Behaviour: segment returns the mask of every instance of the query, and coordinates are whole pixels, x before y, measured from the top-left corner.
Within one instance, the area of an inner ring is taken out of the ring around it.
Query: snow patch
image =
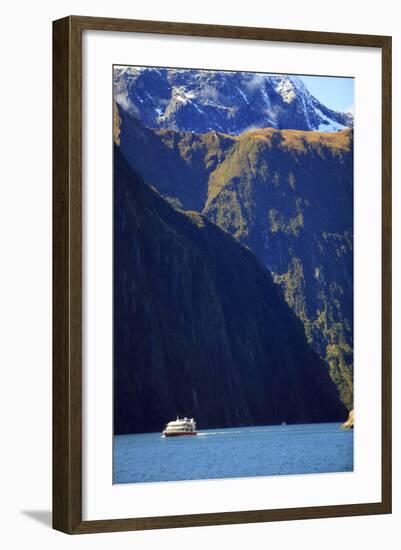
[[[295,92],[293,83],[287,78],[283,78],[275,89],[279,94],[282,98],[285,103],[291,104],[296,97],[296,93]]]
[[[249,101],[248,99],[242,90],[237,86],[236,87],[236,88],[246,103],[249,105]]]
[[[321,132],[335,132],[343,129],[347,127],[333,121],[331,122],[326,121],[325,123],[320,123],[317,129]]]
[[[268,108],[271,108],[271,101],[269,96],[266,90],[264,85],[260,87],[260,90],[263,98]]]
[[[145,93],[147,97],[148,97],[150,101],[154,104],[154,99],[146,90]]]
[[[315,106],[315,111],[317,115],[318,115],[320,119],[320,123],[317,129],[320,131],[325,132],[334,132],[345,129],[348,127],[346,126],[341,124],[331,119],[322,113],[322,111],[316,107]]]

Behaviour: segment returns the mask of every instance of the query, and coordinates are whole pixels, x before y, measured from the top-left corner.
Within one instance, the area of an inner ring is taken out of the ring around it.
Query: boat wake
[[[227,435],[240,434],[244,432],[240,430],[238,431],[223,431],[203,432],[199,432],[198,430],[198,437],[204,437],[214,435]]]
[[[198,431],[198,437],[202,437],[218,435],[235,435],[244,434],[245,432],[250,433],[272,432],[281,431],[279,432],[290,430],[290,426],[286,425],[274,425],[263,427],[250,429],[249,427],[243,430],[242,429],[236,430],[230,429],[222,431]]]

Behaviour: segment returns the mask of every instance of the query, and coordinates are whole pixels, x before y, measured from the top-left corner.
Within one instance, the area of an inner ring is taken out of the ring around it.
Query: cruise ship
[[[176,420],[170,421],[166,426],[162,433],[162,437],[166,437],[185,436],[197,435],[196,423],[194,418],[180,418],[177,416]]]

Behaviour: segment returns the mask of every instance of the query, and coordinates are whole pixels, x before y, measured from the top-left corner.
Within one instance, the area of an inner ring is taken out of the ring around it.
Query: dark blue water
[[[309,424],[305,425],[273,426],[221,429],[200,431],[197,436],[162,439],[159,433],[124,435],[114,437],[114,483],[152,482],[163,481],[262,476],[353,471],[353,430],[341,430],[340,424]]]

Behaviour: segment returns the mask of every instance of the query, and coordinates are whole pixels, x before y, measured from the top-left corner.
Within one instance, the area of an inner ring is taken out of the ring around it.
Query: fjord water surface
[[[200,430],[197,436],[162,438],[160,433],[135,434],[114,436],[114,466],[113,479],[114,483],[132,483],[262,476],[337,472],[348,472],[353,470],[353,430],[342,430],[339,423],[321,424],[293,425]]]

